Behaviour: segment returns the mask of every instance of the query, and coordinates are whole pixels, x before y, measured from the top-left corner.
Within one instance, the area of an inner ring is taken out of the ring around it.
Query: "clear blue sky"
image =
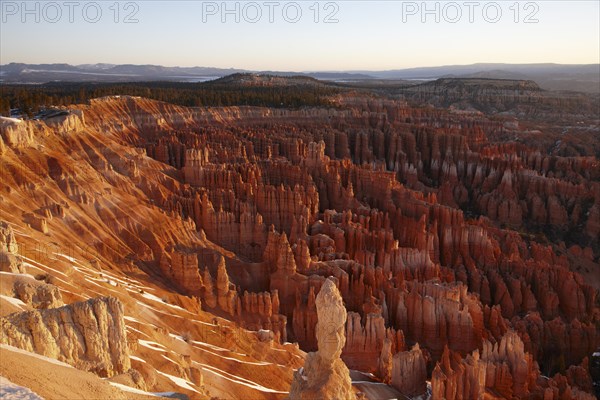
[[[276,7],[259,0],[251,5],[244,1],[230,2],[226,6],[234,13],[222,15],[222,2],[182,1],[75,1],[76,6],[64,6],[65,0],[28,2],[26,14],[21,1],[0,0],[1,17],[0,36],[0,63],[18,62],[33,63],[71,63],[156,64],[170,66],[203,66],[302,71],[315,70],[376,70],[482,62],[527,63],[545,62],[568,63],[598,63],[600,58],[599,1],[496,1],[479,1],[473,9],[462,1],[438,3],[439,22],[436,22],[435,2],[427,2],[426,7],[435,13],[424,15],[421,1],[297,1],[275,1]],[[324,23],[325,16],[333,12],[337,22]],[[125,16],[133,12],[135,23],[124,23]],[[297,19],[296,4],[303,14]],[[526,16],[538,22],[525,23]],[[258,18],[257,9],[262,17],[255,23],[249,22]],[[320,12],[315,16],[315,2]],[[273,22],[269,21],[271,9]]]

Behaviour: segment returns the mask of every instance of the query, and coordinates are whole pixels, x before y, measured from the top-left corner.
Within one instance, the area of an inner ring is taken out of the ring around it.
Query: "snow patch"
[[[126,328],[127,329],[140,334],[145,336],[149,337],[149,335],[131,326],[127,325]]]
[[[0,398],[4,400],[43,400],[43,398],[32,391],[28,388],[21,386],[15,384],[6,378],[0,376]]]
[[[160,310],[145,303],[138,300],[136,304],[141,305],[154,311],[160,313],[167,315],[170,317],[183,318],[182,316],[175,314],[168,313],[162,310]],[[162,304],[175,308],[177,308],[181,310],[191,314],[189,311],[183,309],[183,308],[166,303],[162,302],[162,299],[161,302]]]
[[[174,364],[178,365],[178,363],[168,357],[163,354],[162,357],[168,361]]]
[[[192,339],[192,343],[202,345],[210,348],[217,351],[228,352],[242,355],[241,353],[237,353],[232,351],[228,349],[223,348],[209,343],[198,341],[193,341]]]
[[[183,342],[186,342],[182,336],[177,335],[170,333],[169,332],[169,336],[177,340],[179,340]]]
[[[180,310],[182,311],[186,311],[187,312],[188,311],[182,308],[182,307],[167,303],[157,296],[147,292],[144,292],[142,295],[144,298],[155,301]]]
[[[153,393],[142,391],[142,390],[130,387],[116,382],[108,381],[109,384],[123,391],[131,393],[150,396],[155,397],[159,397],[159,396]]]
[[[130,355],[130,359],[144,363],[145,363],[147,362],[143,359],[136,356]]]
[[[54,253],[54,254],[62,257],[66,259],[71,262],[77,263],[81,265],[74,257],[59,253]]]
[[[138,343],[143,346],[147,348],[149,348],[156,351],[166,352],[166,347],[161,344],[155,342],[138,339]]]
[[[246,361],[231,357],[224,356],[213,352],[209,350],[200,348],[196,346],[193,346],[205,352],[213,355],[225,360],[235,361],[236,362],[251,365],[262,366],[273,365],[277,365],[283,367],[285,367],[278,364],[274,364],[269,362],[260,362]],[[232,353],[242,355],[241,353]]]
[[[99,279],[84,277],[84,280],[94,285],[102,288],[116,293],[121,293],[117,290],[115,290],[107,287],[98,283],[98,282],[111,284],[109,285],[116,287],[117,285],[112,281],[104,279]]]
[[[116,382],[108,381],[109,384],[118,388],[123,391],[131,393],[153,397],[172,397],[177,392],[148,392],[135,388],[130,387]]]
[[[3,123],[8,122],[8,123],[19,124],[23,122],[23,120],[17,118],[7,117],[0,117],[0,121]]]
[[[168,378],[178,386],[179,386],[187,390],[194,391],[192,392],[200,393],[190,385],[192,385],[192,383],[185,380],[179,377],[167,374],[157,370],[156,372]]]
[[[272,393],[287,394],[288,392],[279,391],[265,387],[257,383],[241,377],[236,376],[209,365],[197,362],[193,362],[203,367],[203,372],[210,372],[216,375],[235,383],[263,392]]]

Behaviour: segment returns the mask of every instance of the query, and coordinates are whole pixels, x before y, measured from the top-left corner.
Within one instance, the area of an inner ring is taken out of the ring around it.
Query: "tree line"
[[[0,115],[9,116],[11,109],[19,109],[22,115],[30,117],[42,109],[49,107],[85,103],[94,98],[112,95],[125,95],[138,96],[190,107],[213,106],[255,106],[297,108],[307,106],[331,106],[328,96],[335,94],[339,89],[325,86],[313,85],[263,86],[250,86],[231,82],[221,83],[217,82],[196,83],[174,82],[98,83],[70,83],[58,82],[39,85],[0,84]]]

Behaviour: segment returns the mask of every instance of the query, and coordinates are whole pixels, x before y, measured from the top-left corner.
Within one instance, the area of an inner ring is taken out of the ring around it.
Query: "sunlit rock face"
[[[103,377],[108,377],[128,371],[131,366],[129,356],[122,304],[115,298],[108,297],[75,303],[58,308],[15,313],[0,319],[0,327],[1,333],[0,342],[66,362],[84,370],[91,371]]]
[[[341,296],[334,279],[329,278],[324,283],[315,300],[318,321],[316,328],[318,351],[308,354],[304,366],[294,374],[294,378],[290,391],[290,400],[301,399],[355,399],[356,396],[352,387],[349,371],[340,357],[346,340],[344,331],[344,327],[347,315]]]

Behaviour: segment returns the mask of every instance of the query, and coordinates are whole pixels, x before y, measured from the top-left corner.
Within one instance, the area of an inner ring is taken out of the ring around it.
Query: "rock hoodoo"
[[[304,367],[295,372],[289,396],[290,400],[327,399],[344,400],[357,399],[353,390],[348,369],[340,357],[346,340],[344,330],[347,314],[341,295],[336,286],[334,279],[330,277],[324,283],[316,298],[316,304],[318,320],[316,330],[316,334],[318,345],[318,351],[309,353],[306,359]]]

